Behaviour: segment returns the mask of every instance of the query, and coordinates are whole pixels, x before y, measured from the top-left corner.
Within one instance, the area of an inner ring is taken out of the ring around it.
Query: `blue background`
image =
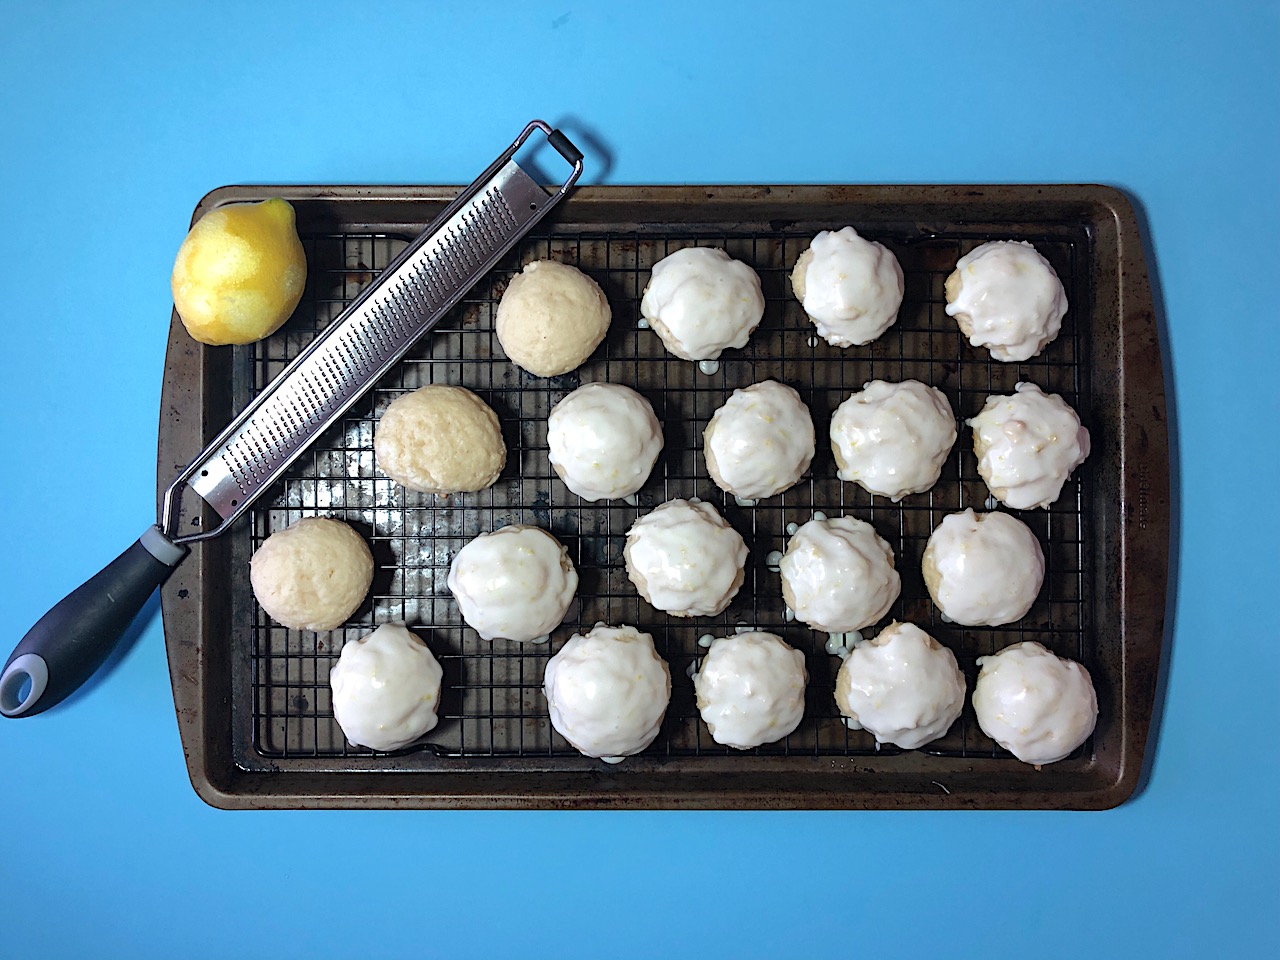
[[[204,806],[189,786],[175,724],[161,630],[155,618],[106,678],[46,717],[0,724],[0,954],[6,957],[649,956],[1229,956],[1280,951],[1280,761],[1277,525],[1277,226],[1280,222],[1280,14],[1275,3],[887,4],[511,3],[0,4],[0,263],[4,268],[0,601],[8,648],[50,604],[134,538],[153,515],[155,442],[172,260],[196,202],[210,187],[237,182],[465,183],[534,115],[596,139],[587,179],[597,183],[1099,181],[1128,189],[1144,209],[1158,276],[1175,414],[1180,542],[1164,706],[1149,783],[1138,798],[1111,813],[224,813]]]

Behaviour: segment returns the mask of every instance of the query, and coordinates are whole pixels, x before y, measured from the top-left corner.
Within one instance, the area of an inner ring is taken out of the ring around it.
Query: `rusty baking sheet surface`
[[[241,524],[221,539],[200,544],[163,591],[164,621],[182,735],[193,783],[207,801],[226,807],[1109,807],[1126,799],[1136,784],[1150,719],[1163,632],[1168,509],[1168,462],[1161,367],[1147,278],[1132,210],[1122,195],[1105,187],[628,187],[580,189],[482,281],[446,319],[304,456]],[[786,619],[778,575],[765,558],[816,511],[868,519],[893,547],[904,589],[888,617],[917,623],[955,652],[972,691],[978,658],[1019,640],[1035,640],[1088,666],[1099,692],[1100,719],[1095,735],[1070,757],[1040,770],[1018,763],[980,732],[970,706],[946,736],[915,752],[884,746],[842,724],[832,696],[839,660],[825,652],[827,636]],[[1028,617],[1007,627],[976,629],[945,623],[929,601],[919,566],[926,538],[946,514],[987,502],[965,426],[934,490],[894,503],[837,480],[826,429],[836,405],[873,378],[921,380],[943,390],[959,418],[974,416],[987,396],[1029,379],[1075,406],[1093,435],[1093,453],[1049,510],[1015,511],[1037,533],[1047,560],[1046,584]],[[442,209],[456,188],[240,187],[212,192],[196,214],[220,204],[282,195],[294,203],[311,273],[304,301],[282,331],[258,344],[232,349],[194,345],[174,318],[166,367],[158,478],[162,486]],[[541,682],[545,662],[570,635],[602,620],[650,631],[673,673],[673,696],[661,734],[645,753],[612,767],[582,757],[550,728]],[[537,523],[566,543],[581,577],[577,603],[547,646],[482,641],[461,619],[445,585],[449,561],[470,538],[509,523]],[[509,451],[507,468],[489,491],[440,499],[407,491],[376,470],[371,446],[377,418],[393,398],[427,383],[462,384],[498,411]],[[348,744],[332,716],[327,677],[343,643],[386,621],[405,621],[425,639],[446,670],[440,722],[424,745],[387,756]],[[744,588],[722,616],[687,621],[657,612],[638,597],[623,571],[622,548],[631,521],[669,498],[709,499],[744,537],[751,551]],[[810,677],[805,719],[785,740],[744,753],[714,744],[698,716],[687,671],[700,653],[697,638],[742,626],[767,628],[804,652]],[[1029,240],[1051,261],[1071,303],[1060,335],[1040,358],[1002,365],[968,344],[944,310],[943,280],[965,251],[996,237]],[[343,518],[368,537],[378,567],[371,595],[346,628],[330,633],[286,630],[269,621],[253,600],[247,574],[250,553],[271,533],[316,514]],[[765,319],[745,349],[727,351],[714,374],[671,356],[639,321],[638,302],[654,262],[688,245],[718,245],[758,270],[767,300]],[[664,426],[665,450],[637,502],[584,503],[564,487],[547,459],[546,417],[553,404],[583,382],[627,383],[649,398]],[[818,453],[800,485],[753,506],[742,506],[710,482],[701,450],[701,428],[733,389],[771,377],[795,387],[814,415]],[[507,281],[526,261],[548,257],[579,266],[602,284],[614,311],[610,333],[588,363],[572,374],[546,380],[526,375],[505,359],[494,335],[494,310]],[[820,340],[790,291],[789,271],[816,231],[849,225],[890,247],[902,263],[907,291],[897,324],[870,346],[838,350]]]

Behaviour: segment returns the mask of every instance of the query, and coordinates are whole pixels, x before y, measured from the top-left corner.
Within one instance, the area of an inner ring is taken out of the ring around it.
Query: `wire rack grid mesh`
[[[243,588],[234,609],[243,620],[250,690],[236,700],[235,721],[244,727],[242,765],[251,767],[283,758],[363,758],[377,770],[380,756],[347,742],[333,717],[327,678],[343,644],[386,622],[405,622],[428,643],[446,672],[438,728],[396,761],[400,770],[417,755],[435,758],[578,758],[576,751],[551,728],[541,687],[544,665],[569,636],[599,622],[631,624],[651,634],[672,671],[672,700],[659,737],[647,753],[676,757],[736,753],[714,742],[700,720],[689,675],[702,651],[698,638],[752,626],[775,633],[804,653],[809,677],[804,721],[789,737],[754,752],[776,755],[853,756],[896,751],[843,724],[832,696],[840,660],[826,652],[827,636],[788,619],[771,553],[785,549],[788,523],[803,524],[818,511],[868,520],[893,548],[903,592],[886,618],[914,622],[954,651],[972,691],[979,658],[1020,640],[1035,640],[1088,666],[1094,650],[1084,586],[1091,578],[1086,522],[1088,464],[1075,474],[1050,509],[1014,512],[1036,532],[1046,559],[1045,586],[1028,616],[1006,627],[974,629],[946,623],[929,599],[919,567],[927,538],[946,514],[988,503],[964,422],[988,397],[1027,380],[1061,396],[1088,421],[1085,238],[1020,231],[1055,266],[1072,305],[1059,336],[1041,356],[1025,363],[1001,364],[967,344],[945,309],[944,283],[959,257],[993,235],[982,233],[920,236],[867,226],[859,231],[893,249],[905,272],[905,299],[896,324],[871,345],[840,350],[821,341],[790,290],[789,272],[814,232],[708,224],[611,232],[551,225],[524,239],[414,350],[304,456],[234,535],[250,538],[248,550],[304,516],[331,516],[349,522],[369,540],[377,568],[371,594],[346,627],[329,633],[289,630],[271,622]],[[445,584],[451,558],[473,536],[512,523],[537,524],[567,546],[580,578],[577,600],[548,645],[484,641],[464,624]],[[871,379],[918,379],[943,391],[957,416],[959,437],[933,490],[894,503],[837,479],[826,428],[837,405]],[[379,415],[395,397],[429,383],[459,384],[473,390],[499,414],[508,448],[507,467],[489,490],[443,498],[408,491],[378,471],[372,443]],[[636,518],[668,499],[697,496],[712,503],[744,538],[750,550],[744,586],[722,616],[684,620],[657,612],[640,598],[626,576],[622,554],[627,529]],[[639,302],[652,265],[681,246],[720,246],[758,271],[766,299],[765,318],[744,349],[727,351],[713,374],[667,353],[656,334],[640,323]],[[552,405],[585,382],[626,383],[649,399],[664,429],[664,451],[636,501],[583,502],[557,477],[547,457],[546,420]],[[818,452],[800,484],[748,507],[714,486],[702,454],[702,429],[734,389],[772,378],[796,388],[814,416]],[[526,374],[505,359],[493,328],[495,308],[509,279],[523,264],[543,257],[577,265],[600,283],[611,303],[614,319],[605,341],[583,368],[545,380]],[[388,264],[409,238],[369,232],[304,235],[310,269],[307,294],[292,320],[276,335],[245,349],[246,391],[258,392]],[[978,759],[1008,756],[980,731],[969,705],[948,734],[923,749],[930,754]]]

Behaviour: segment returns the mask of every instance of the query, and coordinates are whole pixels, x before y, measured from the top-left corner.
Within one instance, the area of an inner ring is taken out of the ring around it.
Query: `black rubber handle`
[[[153,527],[95,576],[68,595],[38,621],[17,646],[0,674],[0,714],[10,717],[28,717],[50,709],[78,688],[102,665],[155,589],[165,581],[188,551],[172,543]]]
[[[583,153],[558,129],[554,129],[548,137],[549,144],[554,148],[571,164],[576,164],[582,161],[584,157]]]

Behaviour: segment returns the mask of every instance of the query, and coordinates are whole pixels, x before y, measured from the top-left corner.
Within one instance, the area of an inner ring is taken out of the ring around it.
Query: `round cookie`
[[[830,344],[841,348],[868,343],[878,338],[895,321],[904,296],[904,277],[896,256],[881,244],[863,239],[851,226],[835,231],[820,231],[797,261],[791,276],[793,291],[819,334]]]
[[[845,658],[837,676],[835,699],[842,715],[848,718],[848,726],[871,732],[878,743],[890,743],[905,749],[916,749],[945,734],[962,712],[966,685],[953,653],[915,625],[893,621],[873,639],[858,644]]]
[[[713,616],[726,608],[744,581],[747,549],[742,537],[705,501],[676,499],[666,502],[635,521],[628,531],[624,551],[625,566],[629,577],[643,598],[656,608],[678,617]]]
[[[923,576],[933,602],[947,618],[963,626],[996,626],[1014,622],[1024,617],[1032,607],[1043,583],[1045,562],[1039,542],[1026,524],[1009,514],[994,512],[978,515],[970,508],[962,512],[946,516],[930,536],[922,557]]]
[[[803,654],[772,633],[751,631],[732,635],[714,640],[693,678],[697,704],[702,718],[716,742],[742,751],[779,740],[793,732],[803,717],[807,673]]]
[[[551,534],[537,526],[509,525],[487,534],[481,534],[462,547],[451,561],[447,582],[464,619],[484,640],[505,639],[521,642],[544,642],[551,631],[563,621],[578,586],[578,576],[564,546]]]
[[[363,538],[347,524],[330,518],[305,518],[268,537],[250,558],[250,578],[252,590],[261,607],[274,620],[288,628],[323,631],[335,629],[345,623],[361,604],[371,587],[374,566],[371,553]]]
[[[510,281],[498,305],[495,323],[497,337],[505,353],[517,366],[538,377],[554,377],[570,372],[586,361],[604,338],[611,322],[611,312],[607,299],[596,282],[575,267],[550,260],[538,260],[530,263]]]
[[[553,407],[548,418],[548,445],[550,463],[570,490],[587,501],[622,498],[635,494],[645,483],[663,446],[661,427],[648,401],[629,387],[605,383],[589,383],[570,393]]]
[[[1062,760],[1083,743],[1095,729],[1098,712],[1096,693],[1088,672],[1080,663],[1056,656],[1037,642],[1024,641],[1005,648],[992,656],[977,658],[980,669],[972,700],[979,725],[984,733],[1023,762],[1040,765]]]
[[[1049,263],[1030,243],[1023,241],[992,241],[981,245],[961,258],[945,283],[946,313],[955,318],[960,329],[974,346],[987,348],[994,359],[1004,362],[1023,361],[1037,355],[1058,335],[1067,307],[1067,299],[1062,283]]]
[[[716,410],[704,431],[704,454],[710,476],[720,488],[742,499],[755,500],[771,497],[795,485],[809,466],[815,451],[815,431],[810,413],[794,389],[776,381],[768,380],[734,391],[725,403]]]
[[[680,358],[694,361],[715,360],[725,348],[742,348],[763,318],[765,302],[759,277],[752,268],[718,248],[692,247],[676,251],[655,264],[641,300],[641,314],[659,335],[668,351]]]
[[[940,391],[913,379],[897,383],[876,380],[865,383],[863,391],[852,393],[834,412],[830,426],[830,437],[840,480],[857,483],[871,493],[898,501],[908,494],[925,492],[937,482],[945,459],[957,439],[956,420],[946,397]]]
[[[892,549],[870,524],[852,516],[828,519],[813,519],[802,525],[792,537],[779,563],[784,600],[798,620],[817,630],[837,634],[859,630],[880,620],[899,596],[901,583],[895,567]]]
[[[553,728],[584,755],[613,762],[643,751],[657,736],[670,699],[671,687],[669,667],[656,652],[651,636],[630,626],[611,627],[600,623],[584,635],[574,635],[546,664],[543,687]]]
[[[399,397],[390,404],[376,425],[374,440],[375,461],[380,470],[408,489],[440,495],[481,490],[493,485],[505,464],[506,451],[497,416],[479,397],[463,387],[433,384]]]
[[[1063,486],[1070,475],[1090,453],[1090,437],[1075,411],[1059,396],[1045,393],[1034,383],[1018,383],[1012,395],[990,395],[980,413],[968,421],[973,430],[973,448],[978,460],[978,471],[996,499],[1015,509],[1047,507],[1059,498]]]
[[[401,624],[383,624],[365,637],[344,644],[339,660],[329,672],[334,716],[347,738],[353,743],[381,751],[397,750],[415,741],[436,726],[443,669],[423,641]]]

